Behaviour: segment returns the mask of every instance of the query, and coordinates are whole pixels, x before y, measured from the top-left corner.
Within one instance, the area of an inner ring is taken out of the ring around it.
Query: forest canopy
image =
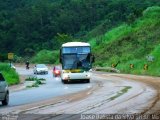
[[[0,49],[0,54],[4,53],[13,52],[19,55],[25,56],[26,55],[33,55],[39,51],[45,49],[50,50],[54,50],[59,49],[61,42],[59,39],[59,36],[64,34],[68,36],[66,41],[72,41],[69,39],[78,39],[81,41],[87,41],[87,38],[84,36],[98,25],[102,25],[103,27],[99,33],[102,34],[124,22],[131,24],[134,20],[142,15],[143,10],[150,6],[156,5],[160,5],[160,0],[26,0],[1,0],[0,3]]]

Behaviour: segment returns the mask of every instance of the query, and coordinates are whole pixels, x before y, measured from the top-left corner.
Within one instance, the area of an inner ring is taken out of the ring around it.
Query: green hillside
[[[73,41],[81,41],[90,42],[93,48],[96,58],[95,66],[110,66],[119,62],[117,68],[126,73],[159,75],[159,55],[158,53],[160,41],[159,30],[160,32],[160,11],[158,6],[160,6],[160,0],[27,0],[1,0],[0,3],[0,52],[0,61],[7,61],[7,52],[13,52],[16,56],[14,62],[25,62],[28,58],[31,62],[38,63],[52,63],[50,64],[58,63],[58,51],[62,43]],[[154,61],[151,62],[147,61],[146,56],[154,56]],[[148,70],[143,70],[144,63],[148,65]],[[130,64],[134,64],[134,68],[130,69]]]
[[[16,55],[24,57],[31,57],[35,55],[40,51],[44,49],[49,50],[54,50],[59,49],[61,43],[56,39],[58,33],[63,34],[70,35],[77,39],[81,39],[81,41],[85,41],[89,36],[95,36],[103,34],[107,31],[125,22],[129,23],[140,17],[143,10],[151,6],[160,5],[160,0],[13,0],[0,0],[0,42],[1,40],[0,49],[0,56],[4,55],[9,52],[14,52]],[[93,29],[98,26],[103,29],[100,31],[94,31],[94,34],[87,34]],[[0,57],[0,62],[1,60],[2,57]]]
[[[107,32],[103,35],[95,37],[89,40],[93,48],[93,52],[94,52],[96,57],[96,61],[95,66],[110,66],[119,62],[120,62],[117,66],[116,68],[120,70],[121,72],[137,74],[143,74],[160,76],[160,7],[156,6],[152,7],[150,7],[145,10],[142,17],[134,21],[133,23],[129,24],[123,24]],[[149,55],[154,57],[153,61],[152,62],[145,58]],[[144,70],[144,64],[148,64],[148,70]],[[130,64],[134,64],[134,68],[130,69]]]

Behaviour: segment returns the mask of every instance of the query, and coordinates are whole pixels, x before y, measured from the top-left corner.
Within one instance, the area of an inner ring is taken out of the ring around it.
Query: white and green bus
[[[82,80],[89,83],[90,81],[91,74],[90,71],[92,67],[92,63],[94,62],[94,57],[91,52],[91,48],[89,43],[81,42],[67,42],[69,43],[62,44],[60,51],[60,63],[62,64],[61,79],[63,83],[66,83],[70,81],[82,81]]]

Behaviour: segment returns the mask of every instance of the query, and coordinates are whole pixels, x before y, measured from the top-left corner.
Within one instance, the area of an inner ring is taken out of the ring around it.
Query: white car
[[[8,86],[1,72],[0,74],[0,100],[2,103],[2,105],[8,105],[9,101],[9,93]]]
[[[35,64],[34,71],[33,69],[34,74],[48,74],[48,67],[44,64],[37,64],[36,66]]]

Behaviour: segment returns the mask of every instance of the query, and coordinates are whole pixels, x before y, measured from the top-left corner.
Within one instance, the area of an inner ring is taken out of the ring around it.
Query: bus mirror
[[[62,59],[63,58],[59,57],[59,62],[62,63]]]
[[[94,63],[95,61],[95,56],[93,55],[91,55],[91,63]]]

